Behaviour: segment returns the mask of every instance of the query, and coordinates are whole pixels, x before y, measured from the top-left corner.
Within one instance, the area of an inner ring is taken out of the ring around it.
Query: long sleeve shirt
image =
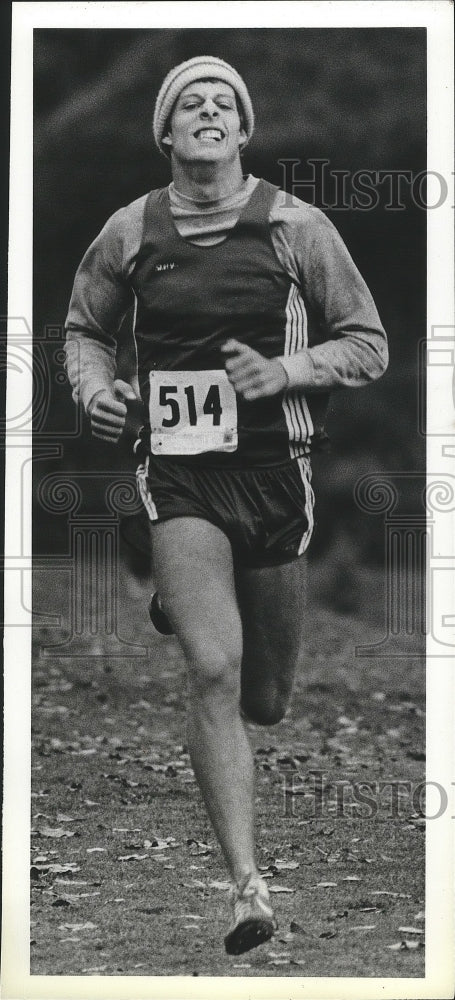
[[[323,341],[279,358],[287,373],[289,389],[300,389],[307,393],[324,393],[338,387],[358,387],[378,378],[386,369],[388,361],[387,339],[371,295],[336,228],[321,211],[281,191],[277,191],[269,215],[270,233],[277,258],[308,304],[323,331]],[[116,212],[109,220],[88,249],[77,271],[66,323],[67,339],[67,371],[73,390],[73,397],[87,409],[96,392],[112,386],[116,370],[116,337],[126,313],[135,300],[131,279],[143,237],[145,195]],[[178,232],[184,239],[201,246],[210,246],[222,241],[235,224],[259,181],[250,175],[237,192],[215,202],[199,202],[182,195],[171,184],[169,188],[170,209]]]

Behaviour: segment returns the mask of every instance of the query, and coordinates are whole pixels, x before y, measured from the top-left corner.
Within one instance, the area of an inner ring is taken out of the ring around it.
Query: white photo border
[[[426,868],[427,953],[425,978],[251,978],[96,976],[30,976],[29,961],[30,709],[31,627],[5,629],[5,785],[3,843],[3,946],[2,995],[5,1000],[107,998],[167,998],[189,1000],[212,995],[263,998],[377,998],[440,998],[453,996],[454,921],[452,809],[427,825]],[[8,336],[11,344],[18,332],[16,317],[24,317],[32,330],[32,180],[33,28],[88,28],[329,27],[426,27],[428,48],[428,166],[449,180],[453,170],[453,84],[452,5],[450,0],[367,0],[311,1],[289,3],[236,2],[179,4],[166,2],[12,3],[11,140]],[[453,782],[453,655],[441,656],[433,636],[427,636],[427,782],[435,781],[449,790]],[[454,331],[453,278],[453,206],[448,200],[435,211],[428,212],[428,339],[441,327],[452,340]],[[31,488],[26,490],[22,511],[18,504],[18,471],[27,463],[31,471],[32,429],[21,438],[6,442],[5,558],[21,553],[21,565],[27,569],[27,590],[31,591]],[[451,370],[441,365],[439,379],[428,400],[428,423],[438,431],[427,437],[427,467],[430,474],[453,476],[455,428]],[[430,556],[427,579],[429,592],[441,559],[450,572],[445,574],[444,608],[455,607],[455,526],[453,516],[441,515],[444,547]],[[32,399],[32,373],[8,381],[7,416],[18,412],[18,398]],[[5,597],[5,621],[14,619],[15,594],[7,585]]]

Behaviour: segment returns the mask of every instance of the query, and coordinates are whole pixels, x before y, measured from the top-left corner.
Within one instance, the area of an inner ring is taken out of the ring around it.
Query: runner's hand
[[[268,359],[252,348],[233,339],[229,339],[222,347],[222,351],[226,359],[225,366],[229,380],[238,394],[242,395],[245,400],[254,400],[275,395],[283,391],[288,383],[288,376],[283,366],[278,359]]]
[[[114,383],[112,389],[103,389],[96,393],[90,402],[88,411],[91,422],[92,435],[115,444],[118,440],[125,426],[127,411],[125,401],[136,400],[136,395],[131,385],[117,378]]]

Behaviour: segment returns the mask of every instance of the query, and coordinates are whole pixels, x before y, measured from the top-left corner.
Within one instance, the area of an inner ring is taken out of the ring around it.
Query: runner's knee
[[[240,666],[241,652],[232,647],[228,650],[221,646],[206,643],[203,648],[194,651],[187,657],[188,665],[190,689],[197,693],[199,698],[209,696],[215,691],[221,691],[226,694],[238,690],[240,679]]]

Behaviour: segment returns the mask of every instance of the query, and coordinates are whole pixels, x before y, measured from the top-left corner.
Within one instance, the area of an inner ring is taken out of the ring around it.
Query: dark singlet
[[[168,188],[152,191],[145,203],[143,237],[131,277],[136,299],[135,329],[140,390],[149,418],[142,435],[144,444],[155,455],[178,457],[191,464],[235,467],[274,466],[308,454],[316,420],[315,412],[324,410],[328,397],[320,395],[306,400],[302,392],[295,390],[252,402],[237,396],[227,379],[221,347],[232,337],[254,348],[267,358],[291,354],[308,345],[308,309],[298,288],[279,261],[270,235],[269,214],[278,188],[261,179],[227,239],[212,246],[196,246],[179,235],[170,211]]]

